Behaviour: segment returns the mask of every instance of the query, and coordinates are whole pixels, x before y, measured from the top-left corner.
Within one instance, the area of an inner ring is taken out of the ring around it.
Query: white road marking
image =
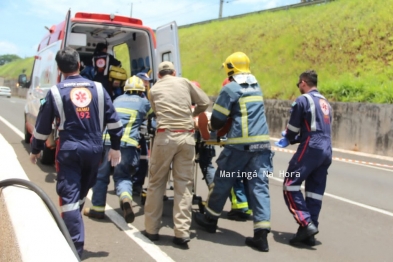
[[[341,149],[337,148],[332,148],[333,152],[339,152],[354,155],[361,156],[378,159],[380,160],[393,161],[393,157],[383,156],[374,154],[370,154],[361,152],[354,151]],[[270,140],[274,141],[278,141],[281,139],[270,137]]]
[[[105,209],[105,214],[109,217],[111,221],[115,224],[121,229],[122,229],[125,234],[133,240],[147,253],[157,261],[171,262],[175,261],[171,258],[156,245],[142,234],[138,229],[131,224],[127,224],[122,216],[117,213],[112,207],[106,204]],[[92,191],[90,190],[87,197],[91,200],[92,195]]]
[[[349,159],[334,157],[333,156],[332,160],[349,163],[357,165],[364,166],[372,168],[379,169],[391,172],[393,172],[393,165],[390,165],[377,163],[362,161]],[[272,146],[272,150],[277,151],[294,154],[296,151],[297,150],[286,149]],[[390,168],[391,169],[386,169],[386,168]]]
[[[133,240],[148,254],[157,261],[170,262],[175,261],[172,259],[156,245],[148,239],[135,227],[125,222],[123,217],[118,214],[110,205],[106,205],[105,209],[105,213],[111,220],[115,224],[124,231],[125,234]],[[3,122],[18,135],[24,140],[24,134],[20,131],[14,126],[2,117],[0,115],[0,120]],[[91,201],[92,194],[90,189],[87,197]]]
[[[23,133],[9,122],[7,120],[0,116],[0,120],[16,133],[18,135],[23,139],[24,139],[24,133]]]
[[[393,217],[393,213],[382,209],[377,208],[367,205],[354,201],[338,196],[328,193],[325,192],[324,195],[335,199],[340,201],[344,202],[357,206],[373,211],[386,215]],[[282,183],[283,181],[284,180],[279,178],[273,177],[269,177],[269,179],[272,179],[278,181]],[[304,189],[304,186],[301,186],[302,189]]]

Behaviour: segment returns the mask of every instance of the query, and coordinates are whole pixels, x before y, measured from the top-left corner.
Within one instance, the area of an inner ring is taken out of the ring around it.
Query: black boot
[[[212,233],[216,233],[218,219],[211,218],[206,215],[199,213],[195,213],[195,220],[197,224],[206,229],[207,232]]]
[[[294,244],[300,242],[302,242],[310,237],[315,235],[319,232],[317,227],[311,222],[309,222],[307,226],[299,226],[298,230],[295,236],[290,240],[290,244]]]
[[[268,242],[267,240],[267,236],[269,232],[269,230],[265,229],[261,229],[259,230],[254,232],[254,237],[247,237],[245,241],[246,245],[255,248],[260,251],[264,252],[268,252],[269,250]]]
[[[315,236],[311,236],[302,241],[303,244],[310,246],[315,246],[316,244]]]

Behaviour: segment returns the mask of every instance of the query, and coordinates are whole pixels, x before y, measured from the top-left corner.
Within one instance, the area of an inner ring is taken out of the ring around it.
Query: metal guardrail
[[[208,20],[203,21],[179,26],[179,28],[184,28],[196,25],[199,25],[209,23],[216,21],[221,21],[230,19],[237,18],[253,14],[257,14],[265,12],[272,12],[285,10],[302,7],[314,5],[324,4],[326,3],[336,1],[334,0],[317,0],[308,2],[303,2],[296,4],[288,5],[274,8],[261,10],[237,15],[214,19]]]

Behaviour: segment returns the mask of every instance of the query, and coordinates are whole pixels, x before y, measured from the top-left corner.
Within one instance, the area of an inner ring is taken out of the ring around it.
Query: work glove
[[[288,146],[289,144],[289,142],[287,138],[284,137],[279,140],[280,141],[275,142],[275,145],[281,148],[284,148]]]
[[[110,161],[112,166],[114,167],[120,163],[121,161],[121,155],[120,150],[109,149],[111,150],[108,153],[108,161]]]
[[[40,157],[40,153],[36,154],[33,154],[31,152],[29,158],[31,163],[35,164],[37,163],[37,159]]]

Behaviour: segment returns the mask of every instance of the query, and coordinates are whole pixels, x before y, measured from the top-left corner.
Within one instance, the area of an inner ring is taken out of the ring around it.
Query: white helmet
[[[131,77],[127,79],[127,80],[124,87],[124,91],[139,91],[143,92],[145,91],[145,87],[142,80],[138,77],[134,75],[134,76]]]

